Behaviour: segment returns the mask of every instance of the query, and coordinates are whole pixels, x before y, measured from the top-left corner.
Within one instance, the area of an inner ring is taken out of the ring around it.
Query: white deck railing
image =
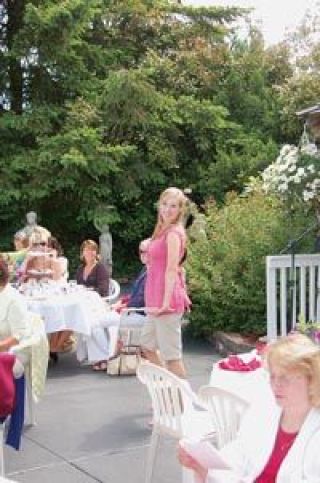
[[[294,264],[291,255],[284,255],[270,256],[266,257],[267,308],[267,334],[268,340],[272,340],[276,338],[280,335],[286,335],[290,329],[294,327],[299,316],[302,315],[305,320],[318,320],[320,308],[319,304],[320,274],[320,254],[306,255],[296,254],[294,257]]]

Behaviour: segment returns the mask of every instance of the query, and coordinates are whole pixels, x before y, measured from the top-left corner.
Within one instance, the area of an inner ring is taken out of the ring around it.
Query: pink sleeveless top
[[[186,237],[183,226],[176,226],[170,228],[162,235],[158,238],[151,241],[148,250],[147,275],[145,289],[145,301],[147,307],[161,308],[163,303],[165,279],[165,273],[167,262],[167,237],[169,233],[176,233],[180,239],[180,257],[181,259],[185,251]],[[177,313],[183,313],[190,305],[190,301],[188,297],[182,271],[178,269],[169,307]]]

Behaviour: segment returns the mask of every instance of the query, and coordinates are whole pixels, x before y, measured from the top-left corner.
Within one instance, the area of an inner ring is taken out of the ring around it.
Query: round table
[[[38,294],[31,296],[25,296],[28,308],[31,311],[39,314],[43,319],[45,324],[46,332],[51,333],[66,330],[71,330],[78,333],[86,335],[90,335],[93,328],[101,324],[106,316],[107,308],[105,303],[98,293],[84,289],[73,292],[69,292],[58,294]]]
[[[259,368],[253,371],[243,372],[220,369],[218,363],[215,363],[211,372],[209,384],[212,386],[227,390],[239,396],[250,404],[260,399],[271,395],[271,389],[268,380],[268,372],[263,368]]]

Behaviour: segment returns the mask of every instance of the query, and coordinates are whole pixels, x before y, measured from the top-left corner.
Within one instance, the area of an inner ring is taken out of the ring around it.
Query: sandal
[[[92,366],[93,370],[97,372],[105,372],[107,369],[107,361],[106,361],[103,360],[96,363]]]

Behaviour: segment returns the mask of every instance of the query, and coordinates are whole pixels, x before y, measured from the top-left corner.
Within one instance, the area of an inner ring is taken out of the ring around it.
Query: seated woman
[[[68,259],[64,256],[63,255],[63,250],[61,245],[57,239],[56,237],[50,236],[47,242],[47,246],[49,255],[60,263],[60,279],[57,281],[67,281],[68,279]]]
[[[23,230],[18,230],[14,235],[13,241],[15,249],[15,251],[25,251],[28,249],[29,245],[29,239],[27,235]]]
[[[2,252],[2,257],[6,262],[8,266],[9,272],[9,281],[15,283],[19,282],[19,271],[27,255],[28,251],[29,241],[27,236],[23,230],[19,230],[19,231],[15,233],[13,240],[15,251]]]
[[[227,470],[205,468],[182,448],[179,449],[179,459],[182,465],[195,471],[199,482],[211,483],[268,483],[272,482],[283,483],[293,482],[306,483],[315,483],[320,481],[320,460],[319,456],[320,434],[320,349],[307,337],[301,334],[293,334],[286,337],[281,338],[266,348],[265,357],[270,377],[271,396],[248,409],[245,415],[237,439],[222,448],[221,453],[231,468]]]
[[[68,351],[72,348],[74,341],[72,337],[73,332],[70,330],[64,330],[50,334],[49,340],[50,348],[50,359],[55,362],[59,361],[58,360],[58,353]],[[47,250],[46,254],[52,259],[59,263],[59,269],[57,273],[60,273],[60,277],[55,280],[57,282],[66,282],[68,278],[68,262],[67,258],[63,256],[63,250],[56,237],[50,236],[47,242]]]
[[[0,350],[1,352],[10,350],[10,348],[18,344],[23,340],[31,336],[31,330],[29,322],[30,315],[22,295],[14,288],[9,283],[9,273],[8,266],[4,260],[0,257]],[[22,351],[19,355],[24,363],[28,353]]]
[[[147,260],[146,257],[148,243],[148,240],[143,240],[139,246],[139,254],[143,267],[134,281],[130,291],[129,296],[123,298],[117,303],[112,306],[112,309],[120,313],[120,328],[122,326],[128,328],[141,328],[145,321],[145,312],[140,310],[134,310],[136,308],[145,308],[144,290],[147,272],[146,266],[145,265]],[[132,310],[126,310],[131,308]]]
[[[124,343],[123,339],[124,339],[121,327],[123,327],[128,340],[124,344],[132,344],[139,345],[140,341],[140,331],[145,319],[145,312],[142,310],[135,310],[137,309],[145,307],[144,296],[144,288],[146,276],[146,269],[144,266],[134,281],[132,285],[130,293],[120,298],[120,300],[110,306],[110,311],[109,309],[102,323],[105,328],[117,327],[118,334],[120,328],[120,341],[118,341],[118,347]],[[146,241],[142,241],[139,247],[140,258],[142,263],[146,264]],[[137,341],[135,336],[133,341],[132,339],[132,335],[137,334]],[[137,333],[134,329],[137,329]]]
[[[20,278],[22,282],[27,282],[30,280],[35,280],[37,281],[45,279],[49,279],[57,281],[61,279],[63,269],[62,265],[57,258],[56,258],[48,247],[48,238],[43,238],[42,233],[35,230],[30,239],[30,246],[29,251],[21,269],[22,274]]]
[[[99,254],[98,245],[92,240],[86,240],[81,244],[80,251],[80,258],[82,263],[76,273],[76,277],[77,283],[96,290],[102,296],[107,296],[109,293],[109,274],[105,266],[99,260]],[[93,365],[93,370],[98,371],[107,371],[107,361],[112,354],[110,354],[108,331],[101,325],[93,328],[90,336],[79,335],[77,343],[77,357],[80,362],[86,360]]]
[[[89,288],[93,288],[95,290],[102,296],[107,296],[109,293],[109,274],[106,268],[99,260],[99,251],[97,243],[92,240],[86,240],[81,244],[80,251],[80,259],[82,263],[76,273],[76,279],[78,284],[84,285]]]

